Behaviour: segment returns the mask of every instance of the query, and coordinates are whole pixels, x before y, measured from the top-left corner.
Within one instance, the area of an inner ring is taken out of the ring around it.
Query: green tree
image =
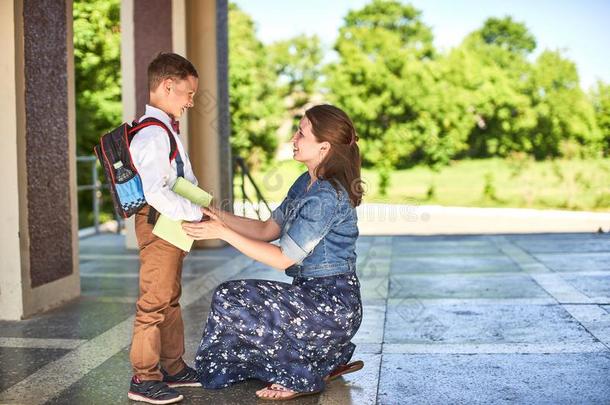
[[[421,21],[421,12],[410,5],[406,5],[396,0],[374,0],[361,9],[350,11],[345,18],[344,26],[340,31],[341,38],[351,40],[357,48],[364,50],[370,56],[387,50],[387,33],[391,33],[395,36],[400,49],[409,49],[420,57],[432,57],[435,52],[432,42],[433,37],[430,28]],[[374,38],[376,33],[382,34],[380,38]],[[372,34],[370,38],[366,36]]]
[[[97,1],[75,0],[73,4],[74,58],[77,151],[77,155],[92,155],[94,146],[102,134],[119,125],[122,119],[120,59],[120,0]],[[78,192],[79,212],[79,227],[89,226],[93,223],[92,204],[92,196],[90,192]],[[89,163],[79,163],[77,172],[78,184],[91,184],[92,178]],[[113,209],[108,195],[104,194],[102,209],[102,220],[112,218]]]
[[[600,80],[592,90],[590,96],[595,113],[596,121],[597,125],[600,130],[600,135],[603,140],[604,155],[607,156],[610,154],[610,85]]]
[[[323,51],[320,40],[317,36],[300,35],[286,40],[276,41],[267,47],[273,69],[278,77],[278,90],[287,107],[291,109],[299,109],[312,100],[312,96],[319,91],[320,79],[322,72],[321,62],[323,57]]]
[[[491,17],[485,21],[482,28],[468,35],[460,46],[452,51],[451,59],[457,69],[470,70],[469,74],[461,80],[462,85],[470,94],[471,104],[469,108],[474,115],[476,124],[468,136],[469,154],[475,157],[506,156],[515,151],[532,152],[533,144],[527,135],[536,124],[535,116],[529,91],[532,68],[526,57],[535,49],[536,43],[534,38],[523,23],[513,21],[509,16],[501,19]]]
[[[442,94],[428,91],[436,85],[434,54],[431,30],[420,21],[421,13],[411,6],[392,0],[375,0],[359,10],[350,11],[346,17],[334,47],[340,59],[328,67],[326,84],[330,91],[330,97],[351,115],[359,135],[364,164],[376,167],[380,177],[381,192],[385,193],[389,180],[390,171],[400,162],[419,152],[432,159],[436,153],[428,153],[435,145],[445,149],[442,135],[431,111],[421,107]]]
[[[496,45],[512,53],[526,55],[532,52],[536,47],[536,41],[534,37],[523,23],[516,22],[509,16],[502,18],[488,18],[485,22],[483,27],[477,33],[485,43]]]
[[[327,83],[331,97],[351,115],[360,136],[364,165],[375,165],[380,176],[381,194],[389,184],[389,173],[399,165],[408,165],[419,160],[433,165],[446,162],[454,155],[466,147],[467,130],[472,124],[472,118],[462,114],[459,105],[465,102],[461,89],[442,79],[444,68],[433,47],[431,30],[421,21],[421,13],[411,6],[392,0],[375,0],[359,10],[350,11],[346,17],[335,46],[340,59],[327,68]]]
[[[482,28],[470,34],[458,48],[451,51],[449,61],[458,68],[452,70],[454,75],[444,76],[455,84],[460,83],[469,93],[470,105],[468,109],[474,113],[476,124],[472,129],[468,139],[470,155],[477,157],[506,156],[514,152],[525,152],[539,159],[558,156],[593,155],[599,150],[601,143],[592,108],[581,89],[575,64],[562,56],[559,52],[543,51],[534,64],[528,61],[527,56],[535,49],[536,41],[525,25],[508,17],[487,19]],[[471,74],[460,74],[455,70],[464,65]]]
[[[323,57],[323,49],[317,36],[299,35],[290,39],[277,41],[265,47],[269,54],[272,67],[278,78],[277,91],[284,105],[284,110],[281,115],[281,123],[277,135],[278,140],[284,141],[290,137],[307,105],[323,99],[320,87],[322,72],[321,62]]]
[[[579,146],[581,156],[591,156],[597,154],[601,149],[602,140],[595,119],[595,110],[580,87],[578,74],[575,64],[562,56],[560,52],[547,50],[540,54],[534,66],[531,87],[531,98],[536,114],[536,125],[532,130],[530,137],[533,147],[533,155],[538,159],[561,156],[563,148],[571,144]]]
[[[277,146],[277,139],[275,134],[279,125],[282,109],[281,101],[277,91],[277,75],[274,70],[264,44],[257,39],[255,25],[251,17],[238,8],[235,4],[231,3],[229,7],[229,80],[231,127],[232,128],[231,141],[233,154],[247,158],[250,163],[254,165],[268,161],[273,155]]]
[[[121,89],[120,44],[120,0],[109,0],[101,2],[92,2],[84,0],[76,0],[73,4],[74,50],[75,77],[76,111],[77,151],[79,155],[92,155],[92,149],[103,133],[119,125],[122,118]]]

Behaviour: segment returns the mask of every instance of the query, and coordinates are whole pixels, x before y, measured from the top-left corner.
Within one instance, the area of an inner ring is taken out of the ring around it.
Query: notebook
[[[182,220],[175,221],[168,217],[161,214],[158,219],[153,230],[153,234],[163,239],[184,251],[189,252],[193,246],[194,239],[188,236],[182,227]],[[213,198],[210,194],[180,176],[172,187],[172,191],[181,196],[198,205],[205,207],[209,206]]]

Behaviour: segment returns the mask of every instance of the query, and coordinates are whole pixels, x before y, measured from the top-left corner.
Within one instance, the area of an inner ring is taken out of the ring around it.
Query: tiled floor
[[[364,305],[364,321],[354,341],[359,345],[355,357],[365,360],[364,370],[331,383],[323,394],[298,400],[293,404],[404,404],[495,403],[610,404],[610,236],[595,234],[539,234],[535,235],[409,236],[360,237],[358,267]],[[137,287],[138,262],[136,252],[124,250],[121,236],[104,235],[80,240],[82,297],[59,309],[22,322],[0,321],[0,403],[45,404],[125,404],[130,372],[128,353]],[[210,295],[216,285],[230,278],[265,278],[289,281],[283,274],[247,259],[230,248],[194,252],[185,262],[182,301],[187,339],[185,359],[192,361],[209,307]],[[258,404],[253,391],[263,384],[254,380],[223,390],[184,389],[185,404]]]

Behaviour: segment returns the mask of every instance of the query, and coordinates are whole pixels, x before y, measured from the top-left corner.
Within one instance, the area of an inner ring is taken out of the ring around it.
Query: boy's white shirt
[[[162,214],[174,220],[200,221],[202,217],[200,206],[195,204],[173,192],[171,188],[177,179],[177,170],[175,160],[169,161],[170,143],[167,133],[162,127],[152,125],[140,130],[133,139],[130,146],[130,150],[133,162],[141,177],[146,202]],[[188,157],[184,149],[180,136],[173,131],[170,118],[164,111],[146,104],[145,114],[138,121],[151,117],[162,121],[172,133],[176,141],[177,147],[184,164],[184,178],[197,186],[198,183]]]

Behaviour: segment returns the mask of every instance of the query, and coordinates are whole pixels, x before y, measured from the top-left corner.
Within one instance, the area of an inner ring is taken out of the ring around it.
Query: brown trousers
[[[184,352],[184,329],[179,300],[181,293],[181,277],[183,260],[186,254],[180,249],[152,234],[153,225],[148,223],[148,205],[135,215],[135,229],[140,252],[139,297],[136,306],[136,312],[130,356],[134,374],[142,380],[163,380],[159,365],[171,375],[178,373],[184,368],[185,364],[182,359]]]

